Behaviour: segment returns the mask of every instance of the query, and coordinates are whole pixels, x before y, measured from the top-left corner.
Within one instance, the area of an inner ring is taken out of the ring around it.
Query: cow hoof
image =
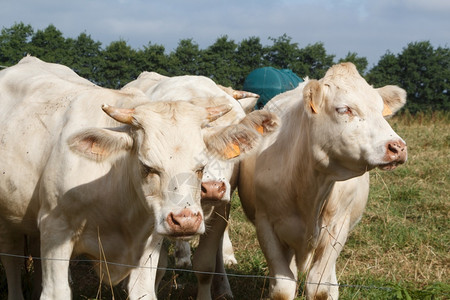
[[[224,265],[228,267],[230,267],[238,264],[236,258],[233,256],[226,256],[228,257],[224,257]]]

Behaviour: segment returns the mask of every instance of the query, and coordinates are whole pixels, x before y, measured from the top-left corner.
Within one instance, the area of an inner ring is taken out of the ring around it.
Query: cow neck
[[[292,145],[292,147],[287,147],[282,151],[288,151],[286,156],[290,159],[289,163],[284,162],[288,169],[287,178],[293,178],[290,189],[292,189],[297,198],[302,201],[296,201],[299,205],[298,210],[302,213],[308,214],[307,218],[311,218],[311,211],[314,211],[315,220],[318,222],[323,208],[334,185],[335,181],[331,175],[316,167],[316,160],[313,152],[311,132],[311,123],[304,109],[303,101],[299,101],[295,107],[284,116],[283,120],[283,124],[277,145]],[[317,236],[318,232],[314,232],[314,236]]]

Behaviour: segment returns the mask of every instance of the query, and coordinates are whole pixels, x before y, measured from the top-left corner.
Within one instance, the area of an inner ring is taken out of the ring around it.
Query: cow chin
[[[156,226],[155,231],[159,234],[171,239],[177,239],[188,240],[192,238],[197,235],[205,233],[205,227],[202,214],[199,212],[194,212],[189,209],[184,209],[179,212],[175,213],[171,212]]]
[[[187,241],[192,239],[198,235],[203,234],[205,230],[191,231],[176,231],[160,230],[162,231],[156,230],[157,233],[171,240],[185,240]]]
[[[378,166],[378,168],[384,171],[390,171],[396,169],[399,164],[398,162],[390,162],[392,163],[383,164]]]

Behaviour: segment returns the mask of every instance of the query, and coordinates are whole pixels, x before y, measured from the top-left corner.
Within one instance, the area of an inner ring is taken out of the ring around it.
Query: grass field
[[[390,122],[395,131],[408,142],[408,162],[391,172],[371,171],[371,188],[368,205],[362,220],[352,233],[338,260],[337,273],[340,284],[340,299],[450,299],[450,200],[450,113],[419,114],[413,117],[407,114],[392,118]],[[238,264],[227,270],[235,299],[259,299],[267,297],[268,279],[263,278],[268,274],[267,266],[256,239],[253,226],[246,220],[240,207],[238,198],[235,196],[232,203],[232,210],[230,222],[230,233]],[[111,299],[111,290],[107,285],[99,289],[91,267],[84,263],[75,263],[73,270],[73,282],[74,299]],[[167,271],[160,288],[159,299],[195,299],[196,283],[195,275],[189,272]],[[6,292],[5,274],[0,273],[0,299],[4,299]],[[127,299],[119,286],[113,289],[115,299]],[[299,281],[299,299],[302,299],[302,281]]]

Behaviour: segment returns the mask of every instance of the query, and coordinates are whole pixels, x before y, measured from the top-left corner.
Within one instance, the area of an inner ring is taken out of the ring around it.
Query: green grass
[[[389,121],[398,134],[406,140],[408,145],[408,162],[391,172],[371,171],[371,187],[368,204],[364,216],[352,233],[338,260],[337,273],[340,284],[340,299],[450,299],[450,200],[450,113],[419,114],[414,117],[406,113]],[[268,279],[257,277],[244,278],[232,275],[266,276],[268,272],[266,262],[257,242],[254,227],[246,220],[238,201],[236,196],[232,203],[232,210],[230,222],[230,233],[239,265],[228,269],[230,283],[236,299],[260,299],[268,296]],[[195,299],[196,287],[195,275],[190,273],[167,271],[160,288],[159,299]],[[91,266],[85,263],[73,264],[74,290],[74,299],[96,299],[99,290],[98,283]],[[5,298],[6,283],[3,272],[0,276],[0,299]],[[111,289],[107,286],[101,286],[101,299],[111,299]],[[121,286],[114,288],[115,299],[127,299]],[[299,289],[301,300],[302,282]]]

